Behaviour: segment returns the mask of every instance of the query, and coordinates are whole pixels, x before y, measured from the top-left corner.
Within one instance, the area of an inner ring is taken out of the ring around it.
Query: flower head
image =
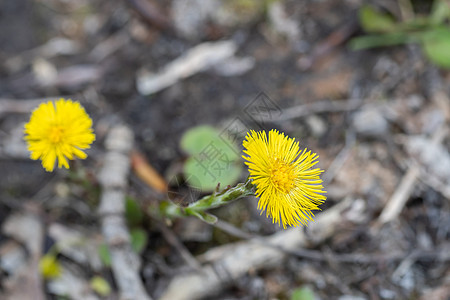
[[[307,225],[308,220],[312,220],[313,214],[312,210],[317,210],[319,205],[327,199],[319,175],[324,171],[318,168],[312,169],[317,163],[318,155],[307,150],[299,151],[299,143],[276,130],[269,131],[268,138],[265,131],[256,132],[252,130],[246,137],[243,143],[244,151],[248,156],[243,156],[249,168],[250,177],[256,187],[256,196],[259,197],[258,208],[266,211],[266,215],[272,217],[274,223],[282,224],[285,229],[286,225],[295,226],[300,224]]]
[[[72,160],[75,156],[84,160],[87,156],[82,150],[89,148],[91,143],[95,140],[95,135],[92,128],[92,121],[79,102],[75,102],[71,100],[66,100],[62,98],[56,101],[50,101],[42,104],[32,112],[29,122],[25,126],[25,139],[28,145],[28,149],[31,153],[31,159],[41,159],[43,167],[48,171],[53,171],[56,159],[59,167],[69,168],[67,158]]]

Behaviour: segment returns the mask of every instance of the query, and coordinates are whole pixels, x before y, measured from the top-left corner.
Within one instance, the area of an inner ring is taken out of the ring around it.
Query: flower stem
[[[247,179],[246,183],[240,183],[233,187],[228,187],[221,191],[212,193],[191,204],[186,207],[182,207],[168,200],[162,202],[159,206],[159,212],[160,216],[172,219],[173,218],[188,216],[195,216],[200,218],[207,222],[213,223],[216,219],[215,217],[206,213],[206,210],[222,206],[240,198],[247,196],[254,195],[255,191],[255,188],[250,179]]]

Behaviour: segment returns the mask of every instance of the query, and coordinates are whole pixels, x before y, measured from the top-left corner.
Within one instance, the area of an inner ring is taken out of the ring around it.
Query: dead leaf
[[[138,177],[147,184],[158,192],[165,193],[167,192],[168,185],[166,181],[162,177],[148,162],[142,154],[136,151],[131,154],[131,163],[133,170]]]

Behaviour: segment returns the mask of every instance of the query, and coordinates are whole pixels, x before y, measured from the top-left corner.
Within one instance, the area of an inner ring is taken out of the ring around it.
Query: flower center
[[[64,135],[64,131],[63,127],[59,126],[53,126],[50,130],[49,134],[48,136],[51,143],[56,144],[60,143],[62,140]]]
[[[276,188],[284,193],[289,193],[294,185],[296,176],[294,167],[290,165],[283,162],[276,162],[273,166],[270,175],[270,179],[272,183]]]

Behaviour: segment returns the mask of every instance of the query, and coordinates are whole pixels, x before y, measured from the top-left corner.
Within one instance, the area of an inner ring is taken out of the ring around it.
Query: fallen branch
[[[179,275],[174,278],[169,285],[165,293],[161,296],[160,300],[170,300],[174,299],[181,300],[197,299],[210,296],[219,292],[231,284],[250,270],[265,268],[277,265],[287,256],[286,252],[294,251],[300,248],[315,245],[319,243],[334,233],[337,227],[336,225],[341,222],[343,218],[342,213],[351,206],[351,201],[345,201],[318,215],[315,223],[311,224],[306,232],[298,228],[293,228],[286,230],[280,231],[271,236],[263,238],[256,238],[234,244],[230,244],[212,249],[199,257],[199,260],[209,264],[203,266],[201,272],[195,272]]]
[[[18,99],[0,98],[0,117],[4,114],[16,113],[20,114],[24,113],[26,114],[30,113],[33,109],[38,107],[42,103],[49,101],[54,100],[61,98],[70,99],[75,96],[58,96],[41,98],[29,99]]]
[[[167,242],[178,251],[183,259],[192,269],[196,270],[200,270],[202,268],[201,267],[198,261],[192,255],[189,251],[173,232],[173,231],[164,224],[164,222],[158,222],[157,225],[164,237]]]
[[[421,173],[421,166],[413,163],[408,169],[406,173],[403,177],[397,189],[387,203],[374,227],[377,228],[384,224],[396,219],[403,209],[419,178]],[[432,68],[428,79],[432,88],[431,91],[431,97],[433,102],[444,112],[445,120],[433,134],[431,137],[431,144],[438,145],[444,140],[447,129],[447,125],[450,120],[450,100],[446,95],[443,89],[441,80],[435,68]]]
[[[346,144],[326,170],[326,171],[322,177],[324,186],[328,185],[334,178],[338,172],[342,167],[350,156],[352,150],[356,143],[356,138],[354,132],[349,131],[346,136]]]
[[[325,100],[307,104],[303,104],[289,108],[284,110],[277,116],[269,115],[268,117],[266,113],[259,114],[254,117],[264,121],[274,122],[279,121],[284,121],[296,118],[306,117],[312,114],[325,113],[340,112],[356,110],[361,107],[365,103],[360,99],[348,99],[350,100],[330,101]]]
[[[130,168],[130,160],[129,156],[133,143],[133,134],[128,127],[122,126],[113,127],[106,139],[105,144],[107,151],[103,167],[99,174],[98,179],[102,188],[101,202],[98,211],[101,217],[102,232],[108,246],[111,258],[112,270],[121,295],[121,299],[134,300],[134,299],[151,300],[145,290],[139,274],[140,262],[138,255],[132,249],[130,243],[130,236],[123,217],[125,208],[125,191],[127,184],[127,178]]]
[[[37,107],[42,103],[51,100],[53,100],[60,97],[55,97],[53,98],[45,98],[25,100],[11,99],[0,99],[0,116],[4,114],[17,113],[30,113],[33,109]]]
[[[161,71],[157,74],[145,74],[137,77],[137,90],[143,95],[147,95],[155,93],[168,87],[174,84],[180,80],[188,77],[212,67],[228,58],[232,57],[237,50],[237,46],[232,40],[224,40],[226,41],[210,42],[206,42],[198,45],[189,50],[186,54],[181,56],[170,63]]]
[[[422,250],[415,250],[410,253],[403,251],[399,251],[392,253],[351,253],[345,254],[329,252],[324,253],[319,250],[302,249],[288,250],[281,247],[266,243],[265,239],[261,237],[252,235],[226,222],[220,220],[213,225],[233,236],[246,240],[252,239],[257,240],[267,246],[283,251],[288,255],[291,255],[312,260],[323,261],[330,261],[342,263],[357,263],[372,264],[393,262],[402,260],[406,257],[412,257],[416,260],[432,260],[442,262],[450,261],[450,253],[445,249],[435,249],[430,251]]]
[[[409,197],[415,186],[416,181],[420,173],[419,165],[412,165],[403,177],[400,183],[394,193],[389,200],[383,210],[379,218],[379,222],[382,224],[390,222],[398,216],[402,210]]]
[[[29,203],[23,213],[12,214],[3,224],[3,232],[7,235],[12,237],[24,245],[30,256],[27,262],[21,265],[19,269],[15,270],[14,274],[4,282],[5,295],[0,295],[3,299],[11,300],[20,299],[32,299],[41,300],[45,299],[44,292],[42,286],[42,280],[39,268],[39,264],[42,254],[42,250],[44,235],[44,230],[42,222],[39,217],[39,208],[32,203]]]

